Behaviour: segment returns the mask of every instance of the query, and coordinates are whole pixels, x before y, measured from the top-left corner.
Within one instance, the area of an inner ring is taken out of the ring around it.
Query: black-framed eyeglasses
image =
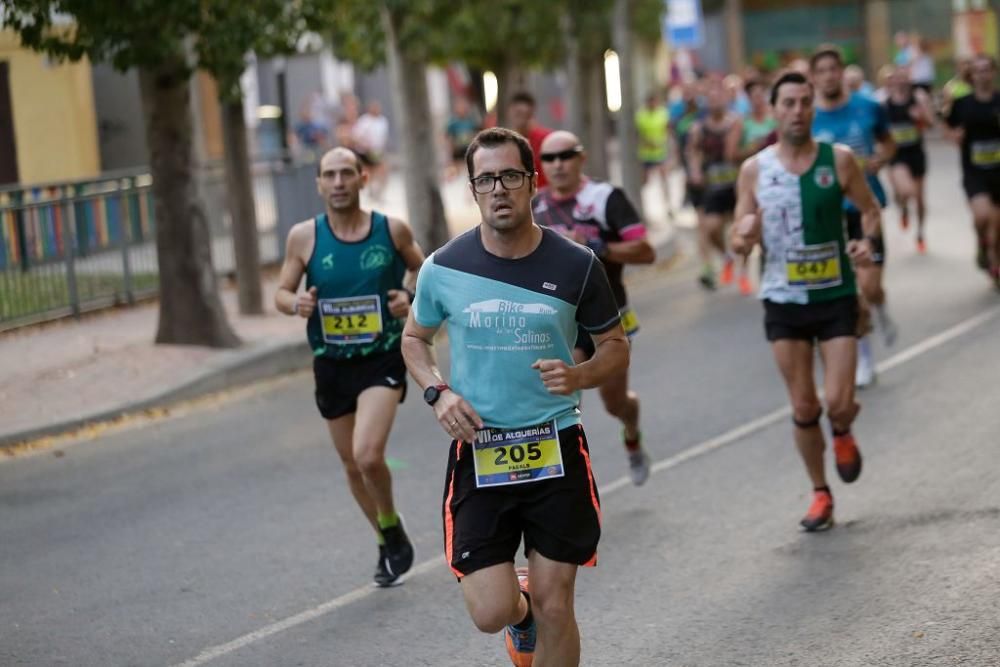
[[[528,172],[511,170],[505,171],[496,176],[488,174],[479,176],[471,180],[474,191],[479,194],[487,194],[495,191],[497,181],[502,185],[505,190],[515,190],[520,188],[524,185],[526,178],[530,178],[534,174]]]
[[[577,146],[560,152],[548,153],[540,153],[540,160],[543,162],[553,162],[558,159],[565,162],[576,157],[583,152],[583,146]]]

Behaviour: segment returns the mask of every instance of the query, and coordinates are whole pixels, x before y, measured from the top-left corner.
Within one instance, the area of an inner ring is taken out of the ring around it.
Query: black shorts
[[[963,186],[965,190],[967,198],[971,199],[976,196],[982,194],[989,194],[994,205],[1000,206],[1000,169],[993,170],[967,169],[963,177]]]
[[[899,148],[890,161],[890,165],[902,164],[906,166],[913,178],[923,178],[926,173],[926,154],[922,145]]]
[[[686,201],[694,208],[698,209],[704,206],[705,191],[703,187],[687,183],[685,195]]]
[[[534,550],[550,560],[581,565],[596,565],[596,548],[601,534],[601,520],[598,490],[590,465],[589,449],[583,427],[578,425],[558,431],[565,473],[563,477],[518,484],[479,489],[476,485],[471,444],[452,442],[449,452],[442,513],[444,526],[445,554],[453,573],[459,578],[490,566],[513,561],[523,536],[526,555]]]
[[[862,217],[860,212],[853,209],[845,210],[845,216],[848,235],[848,238],[852,240],[859,240],[865,237],[861,221]],[[873,263],[879,266],[884,265],[886,257],[886,251],[883,237],[880,229],[880,234],[872,239],[873,253]]]
[[[723,215],[733,213],[736,203],[735,187],[724,187],[722,188],[714,188],[705,190],[704,203],[704,207],[705,213]]]
[[[315,399],[321,415],[326,419],[335,419],[357,411],[357,397],[368,388],[382,386],[401,390],[399,402],[405,401],[407,387],[406,376],[406,369],[401,352],[397,351],[357,359],[341,360],[320,356],[314,357]]]
[[[764,324],[767,340],[771,342],[785,339],[811,341],[824,341],[839,337],[855,337],[857,333],[859,313],[859,304],[856,296],[848,296],[824,302],[806,304],[778,303],[767,300],[763,301],[765,312]]]

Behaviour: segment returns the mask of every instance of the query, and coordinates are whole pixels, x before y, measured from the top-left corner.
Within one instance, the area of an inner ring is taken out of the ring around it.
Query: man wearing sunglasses
[[[578,408],[581,389],[599,386],[629,362],[629,349],[608,279],[593,252],[533,223],[530,202],[535,190],[532,150],[524,136],[502,127],[480,131],[466,153],[471,185],[483,222],[430,255],[419,274],[414,305],[405,327],[402,348],[407,366],[450,441],[443,513],[446,559],[460,583],[470,616],[479,630],[490,634],[503,630],[511,662],[518,667],[579,664],[580,640],[573,609],[575,581],[579,566],[595,565],[600,529],[599,498]],[[450,385],[445,383],[433,357],[433,340],[442,323],[447,326],[451,366]],[[575,365],[571,353],[579,325],[595,337],[596,352],[590,361]],[[514,559],[523,537],[529,569],[515,570]]]
[[[550,185],[533,198],[533,213],[538,224],[551,228],[579,243],[590,247],[604,264],[621,316],[623,325],[630,341],[639,330],[638,320],[628,304],[627,295],[622,279],[624,264],[651,264],[655,259],[655,251],[646,238],[646,228],[638,213],[622,190],[604,182],[593,181],[582,175],[586,154],[576,135],[566,131],[555,131],[542,142],[541,164]],[[642,485],[650,474],[650,458],[641,445],[639,422],[640,403],[637,395],[628,389],[628,369],[623,367],[598,389],[607,412],[623,424],[623,442],[628,455],[630,476],[636,486]],[[593,357],[594,347],[590,334],[580,329],[573,357],[578,363]]]

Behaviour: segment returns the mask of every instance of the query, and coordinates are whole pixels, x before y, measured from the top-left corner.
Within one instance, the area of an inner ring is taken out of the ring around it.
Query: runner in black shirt
[[[996,89],[997,63],[991,56],[981,55],[973,59],[972,68],[973,93],[955,101],[947,118],[947,124],[956,130],[955,138],[960,141],[964,187],[967,195],[978,239],[977,265],[989,273],[996,286],[1000,290],[1000,93]]]

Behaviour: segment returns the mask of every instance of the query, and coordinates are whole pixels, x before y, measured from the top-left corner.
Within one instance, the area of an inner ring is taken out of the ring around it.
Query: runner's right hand
[[[476,431],[485,427],[482,420],[469,403],[458,394],[450,389],[444,391],[434,405],[435,414],[444,431],[453,439],[466,442],[471,442],[475,440]]]
[[[307,292],[297,295],[296,300],[296,314],[304,318],[309,318],[315,309],[317,301],[317,294],[318,290],[316,286],[312,286]]]
[[[754,244],[758,243],[762,227],[762,211],[746,215],[736,223],[734,231],[731,240],[733,251],[744,256],[748,255],[752,251]]]

